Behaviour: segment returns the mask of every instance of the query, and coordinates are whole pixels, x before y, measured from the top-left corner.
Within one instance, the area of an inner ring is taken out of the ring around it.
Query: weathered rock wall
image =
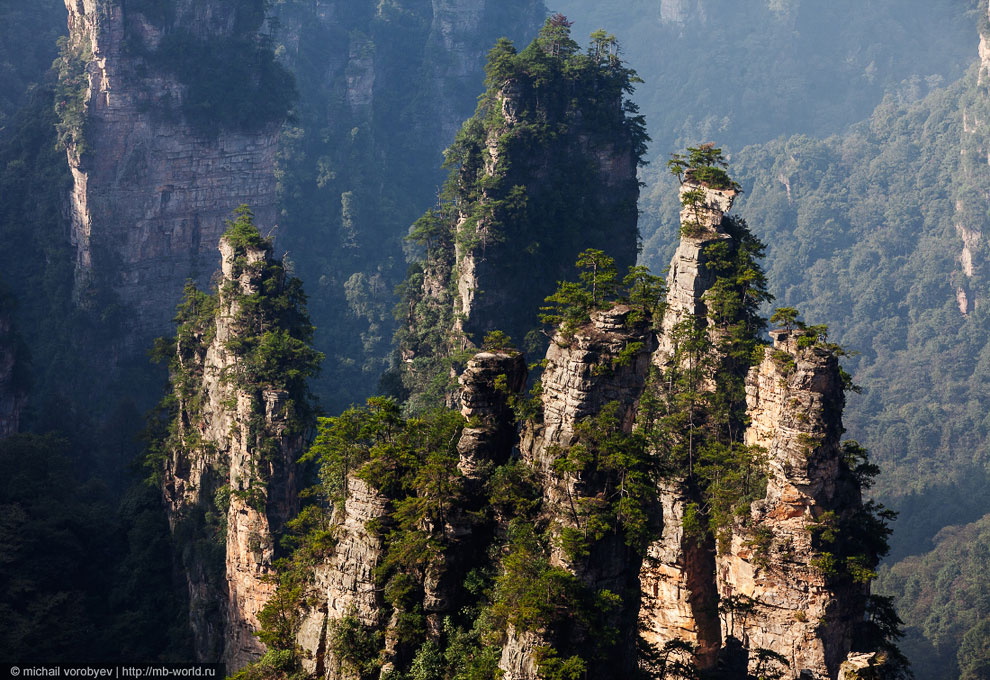
[[[219,246],[222,260],[219,306],[215,317],[199,336],[188,339],[195,351],[182,367],[187,384],[179,387],[179,443],[172,450],[164,472],[164,491],[171,525],[179,543],[189,588],[191,621],[197,658],[206,661],[222,658],[231,670],[241,667],[262,655],[265,646],[252,634],[259,629],[258,615],[276,588],[267,577],[273,574],[274,540],[286,521],[298,511],[294,465],[304,445],[301,435],[286,426],[294,411],[286,391],[275,389],[247,389],[237,383],[242,361],[227,345],[238,335],[239,297],[261,291],[263,265],[271,260],[271,246],[240,250],[224,238]],[[212,530],[198,519],[221,513]],[[184,355],[180,336],[179,356]]]
[[[128,335],[123,344],[142,349],[153,336],[167,333],[173,307],[185,280],[192,278],[204,284],[216,268],[214,245],[224,230],[225,219],[239,204],[250,204],[262,224],[276,224],[274,164],[279,121],[272,122],[256,132],[245,133],[222,129],[215,137],[201,133],[174,112],[186,93],[183,84],[169,73],[148,71],[129,44],[128,32],[141,36],[146,46],[156,46],[164,31],[118,0],[66,0],[71,46],[87,48],[92,57],[86,68],[89,82],[82,136],[86,146],[70,145],[67,155],[75,184],[71,196],[71,240],[76,250],[76,297],[80,304],[86,304],[94,286],[110,288],[129,309]],[[180,0],[174,4],[179,28],[207,37],[229,35],[234,29],[235,8],[227,2]]]
[[[679,188],[680,197],[692,190],[702,190],[705,195],[703,202],[696,210],[683,206],[680,215],[682,235],[670,264],[665,312],[662,323],[662,331],[659,335],[659,344],[654,360],[659,367],[666,364],[674,352],[674,326],[690,318],[707,319],[707,308],[704,301],[704,295],[715,282],[715,275],[708,267],[705,249],[712,244],[732,238],[722,229],[722,220],[731,207],[737,192],[733,190],[717,190],[701,185],[687,182]]]
[[[345,617],[352,616],[362,625],[377,630],[387,624],[383,617],[384,598],[374,574],[384,555],[384,541],[380,533],[374,529],[373,522],[380,521],[388,515],[388,501],[368,484],[352,475],[347,482],[347,497],[335,519],[338,535],[333,555],[325,564],[317,566],[310,590],[314,604],[303,616],[297,639],[299,644],[306,653],[304,663],[305,670],[328,680],[344,680],[352,677],[350,670],[334,653],[328,637],[336,623]]]
[[[746,444],[762,446],[768,451],[769,475],[765,500],[754,502],[749,523],[735,529],[730,549],[718,556],[718,585],[727,613],[723,618],[723,636],[738,639],[751,654],[760,648],[773,650],[788,659],[791,677],[835,678],[852,645],[857,623],[862,620],[867,592],[866,586],[827,577],[821,564],[815,564],[823,552],[813,536],[813,526],[829,512],[840,514],[854,512],[861,506],[860,490],[843,475],[839,441],[844,400],[837,359],[832,352],[816,347],[799,348],[796,338],[783,331],[774,332],[774,346],[766,348],[763,361],[752,369],[746,383],[748,412],[752,421],[746,433]]]
[[[661,484],[659,494],[662,516],[662,530],[656,541],[649,545],[640,576],[641,596],[640,631],[647,642],[661,649],[667,641],[678,639],[697,647],[693,662],[706,669],[714,667],[722,643],[717,614],[718,594],[714,578],[715,546],[711,539],[697,540],[684,534],[683,521],[686,506],[698,500],[697,489],[689,487],[680,479]],[[681,238],[668,272],[666,305],[653,362],[659,368],[666,368],[671,362],[678,342],[676,328],[678,324],[698,319],[706,325],[708,314],[705,295],[715,282],[715,274],[707,265],[706,247],[732,238],[722,228],[723,217],[731,208],[736,192],[732,190],[717,190],[688,181],[680,187],[679,196],[696,189],[704,192],[704,201],[694,209],[681,207]]]
[[[528,422],[523,431],[520,448],[522,458],[539,476],[543,493],[543,513],[552,527],[574,527],[567,499],[593,497],[600,491],[593,480],[558,473],[552,465],[563,449],[577,443],[576,427],[581,419],[598,414],[606,404],[617,401],[622,429],[628,433],[633,428],[637,403],[645,383],[655,342],[647,319],[632,320],[630,306],[618,305],[611,309],[594,312],[590,322],[578,329],[572,337],[556,336],[550,346],[543,375],[543,423]],[[550,564],[570,570],[592,592],[606,589],[623,597],[625,603],[614,622],[620,632],[623,650],[616,658],[627,665],[622,669],[610,667],[608,673],[631,673],[635,670],[636,583],[641,559],[625,544],[622,535],[610,535],[590,545],[590,555],[576,561],[570,559],[557,541],[551,541]],[[537,647],[554,641],[555,630],[541,634],[510,630],[499,664],[507,680],[534,680],[537,676],[534,654]],[[618,362],[619,355],[628,348],[634,349],[627,362]],[[602,668],[592,668],[590,677],[604,677]]]
[[[495,106],[501,110],[504,123],[488,130],[485,145],[484,174],[526,189],[526,211],[534,216],[568,209],[573,215],[572,231],[555,231],[548,219],[531,218],[495,224],[495,217],[477,219],[473,235],[458,237],[456,253],[456,293],[454,308],[458,329],[474,342],[480,341],[486,332],[498,328],[521,341],[536,324],[537,313],[544,298],[552,293],[557,283],[573,276],[573,263],[582,250],[598,247],[614,258],[620,273],[635,263],[638,184],[637,173],[638,159],[631,139],[623,134],[604,135],[588,112],[556,102],[545,104],[552,126],[559,126],[562,134],[551,143],[529,141],[525,157],[521,147],[506,146],[505,139],[530,139],[533,113],[540,108],[539,97],[526,84],[511,80],[499,91]],[[478,206],[464,205],[455,231],[462,233],[466,222],[477,218]],[[586,190],[573,195],[574,185],[561,180],[579,175]],[[593,215],[601,215],[605,223],[593,224]],[[614,103],[615,111],[621,111],[621,98]]]
[[[515,419],[508,399],[525,385],[526,365],[520,352],[495,350],[475,354],[460,377],[460,410],[467,422],[458,441],[459,469],[465,481],[462,503],[452,508],[444,526],[438,528],[448,549],[426,568],[423,581],[423,611],[429,637],[439,639],[443,633],[443,618],[458,611],[466,604],[463,583],[467,571],[484,563],[493,539],[494,527],[472,516],[483,515],[488,501],[484,486],[495,466],[506,463],[516,442]],[[365,629],[383,634],[383,671],[394,668],[405,649],[398,639],[399,611],[387,618],[383,588],[375,573],[385,557],[387,528],[394,510],[390,500],[353,474],[347,480],[347,495],[342,507],[334,512],[336,543],[332,556],[316,567],[308,599],[313,604],[304,615],[297,640],[306,653],[305,669],[329,680],[351,680],[355,670],[336,655],[331,640],[335,628],[344,617],[353,617]]]

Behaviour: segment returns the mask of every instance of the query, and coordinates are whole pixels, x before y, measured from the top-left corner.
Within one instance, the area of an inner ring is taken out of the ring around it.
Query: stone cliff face
[[[696,647],[695,660],[701,668],[713,668],[721,643],[717,613],[718,595],[714,580],[714,543],[710,540],[699,541],[685,534],[683,523],[686,505],[698,500],[696,489],[688,488],[678,480],[661,485],[659,496],[663,521],[661,535],[649,545],[641,579],[640,627],[644,638],[648,643],[660,646],[672,639],[682,640]],[[655,365],[662,369],[670,364],[676,350],[675,326],[698,318],[707,327],[708,313],[705,296],[715,282],[715,273],[708,265],[707,247],[720,242],[733,243],[721,224],[731,207],[737,191],[713,189],[697,183],[687,182],[680,187],[680,197],[692,190],[704,191],[704,199],[696,208],[682,207],[681,215],[682,235],[670,265],[665,310],[653,359]]]
[[[163,476],[166,503],[189,586],[190,616],[197,656],[201,661],[223,659],[230,669],[239,668],[261,655],[265,648],[253,634],[259,627],[258,614],[276,589],[270,580],[275,552],[274,538],[298,509],[294,464],[303,447],[303,438],[298,426],[298,396],[282,386],[245,382],[246,361],[233,347],[244,337],[245,329],[259,325],[246,301],[278,286],[279,267],[272,268],[271,244],[243,245],[225,237],[221,242],[222,269],[216,308],[201,300],[198,320],[180,327],[176,362],[172,372],[180,407]]]
[[[215,134],[203,134],[175,110],[190,95],[188,87],[173,74],[157,68],[141,56],[143,50],[157,48],[167,32],[186,31],[206,40],[234,35],[240,11],[226,2],[174,2],[174,21],[160,26],[133,3],[124,4],[118,0],[67,0],[71,52],[85,61],[89,86],[84,95],[83,121],[67,152],[74,182],[71,198],[71,240],[76,250],[76,298],[85,306],[94,287],[108,287],[130,311],[128,344],[137,349],[168,329],[171,310],[185,280],[191,278],[204,284],[214,269],[214,245],[224,229],[224,219],[236,206],[249,202],[263,223],[273,225],[275,216],[274,163],[279,120],[271,121],[249,132],[222,129]]]
[[[566,527],[578,528],[568,510],[576,498],[593,498],[602,492],[602,481],[589,476],[562,474],[553,467],[562,449],[578,443],[576,429],[579,422],[598,413],[608,404],[615,404],[622,430],[632,431],[637,403],[644,386],[655,342],[646,319],[633,320],[631,307],[619,305],[609,310],[594,313],[589,323],[580,328],[569,339],[557,334],[550,346],[543,375],[543,423],[528,422],[524,429],[520,445],[522,459],[537,473],[543,492],[543,511],[557,532]],[[550,564],[568,569],[591,593],[605,589],[626,597],[635,592],[640,560],[619,535],[612,535],[592,546],[587,556],[575,560],[563,550],[559,541],[551,541]],[[536,680],[538,664],[534,656],[538,647],[545,645],[564,645],[577,642],[560,639],[562,631],[550,629],[540,632],[520,632],[510,630],[502,652],[499,666],[507,680]],[[623,640],[621,651],[602,668],[593,668],[591,677],[622,676],[636,672],[635,606],[628,602],[613,622]],[[631,349],[632,353],[626,362],[618,363],[619,356]]]
[[[962,315],[967,316],[982,303],[979,284],[974,285],[974,276],[979,280],[986,272],[984,233],[987,228],[985,215],[987,203],[987,197],[976,189],[960,188],[955,196],[955,210],[954,227],[961,244],[958,259],[961,276],[954,274],[956,303]],[[978,94],[965,105],[963,111],[963,130],[961,144],[961,170],[967,186],[974,187],[982,185],[990,175],[990,101],[986,89],[990,80],[990,6],[980,20],[979,67],[976,90]]]
[[[584,322],[563,326],[549,345],[536,401],[519,396],[527,377],[520,353],[493,349],[476,353],[459,376],[460,433],[449,497],[459,499],[440,516],[422,513],[410,527],[408,508],[427,506],[430,492],[381,481],[382,492],[371,488],[381,471],[407,465],[369,449],[334,517],[336,547],[314,570],[308,608],[296,640],[308,654],[306,669],[333,680],[357,677],[355,647],[341,646],[341,630],[362,630],[371,666],[398,672],[441,665],[445,646],[458,635],[458,653],[488,660],[484,672],[513,680],[538,680],[566,667],[588,678],[632,677],[640,666],[670,675],[679,663],[727,680],[777,672],[780,677],[831,680],[867,663],[859,652],[870,577],[880,551],[857,526],[881,521],[862,501],[856,446],[840,443],[844,383],[834,346],[825,342],[825,330],[793,321],[765,346],[750,338],[762,359],[732,363],[743,312],[726,325],[733,292],[759,299],[761,287],[731,289],[739,271],[747,281],[762,276],[755,258],[761,248],[742,222],[726,215],[734,194],[694,182],[684,190],[703,189],[701,208],[683,213],[682,241],[669,274],[665,319],[653,318],[664,306],[629,293],[625,300],[589,312]],[[387,595],[412,544],[426,555],[401,574],[406,600]],[[422,481],[430,453],[408,451],[416,479]],[[493,579],[481,597],[466,584],[481,572]],[[695,356],[683,351],[682,322],[690,322]],[[395,427],[418,428],[426,419],[402,421],[394,404]],[[720,495],[735,495],[715,525]],[[535,412],[519,428],[518,449],[515,417]],[[442,450],[456,441],[445,434]],[[702,374],[689,374],[700,361]],[[729,383],[718,372],[733,372]]]
[[[560,281],[573,277],[575,259],[588,247],[603,250],[614,258],[620,272],[635,263],[638,184],[637,169],[644,147],[643,121],[624,97],[631,75],[603,46],[599,46],[600,61],[581,60],[576,48],[554,46],[549,22],[535,42],[520,53],[509,43],[499,43],[489,57],[487,89],[476,115],[465,124],[446,156],[457,168],[437,206],[414,225],[410,236],[425,247],[425,258],[411,277],[406,298],[410,312],[398,336],[406,383],[415,393],[421,390],[423,370],[416,359],[447,357],[463,347],[478,346],[489,331],[501,329],[519,344],[538,326],[539,307]],[[550,86],[534,73],[546,68],[559,83]]]
[[[722,668],[732,678],[756,667],[761,650],[771,650],[786,659],[788,677],[835,678],[863,618],[868,588],[847,578],[829,577],[822,565],[824,549],[816,537],[816,523],[856,513],[862,506],[858,483],[853,482],[840,447],[843,386],[835,353],[801,337],[802,331],[773,331],[774,345],[764,349],[762,362],[751,369],[745,381],[747,426],[744,443],[767,450],[768,481],[765,499],[754,502],[748,520],[734,524],[730,538],[717,541],[691,538],[684,529],[685,507],[700,500],[696,489],[677,480],[662,484],[659,493],[663,525],[659,538],[649,545],[640,578],[641,591],[640,630],[646,641],[659,647],[675,639],[694,647],[693,661],[702,669]],[[674,326],[688,318],[699,318],[711,337],[714,329],[708,318],[707,295],[715,283],[715,275],[706,265],[706,248],[720,241],[736,247],[721,225],[735,193],[700,187],[705,190],[704,210],[682,210],[682,239],[670,267],[666,310],[654,363],[668,368],[675,350]],[[686,184],[680,191],[696,189],[698,185]]]
[[[694,209],[684,206],[681,211],[682,237],[671,263],[668,278],[668,290],[659,346],[655,358],[658,367],[665,365],[674,352],[673,328],[676,324],[690,318],[707,319],[707,310],[703,296],[715,282],[715,275],[707,265],[706,247],[731,238],[722,228],[722,220],[731,208],[737,191],[714,189],[698,184],[687,182],[679,188],[680,197],[692,190],[704,191],[704,198],[701,205]]]
[[[384,603],[381,590],[375,579],[375,571],[384,556],[384,540],[372,527],[373,522],[380,521],[387,516],[388,500],[359,478],[351,477],[348,481],[348,495],[336,518],[338,539],[333,555],[325,564],[317,567],[311,589],[318,604],[304,614],[297,638],[300,645],[307,653],[304,668],[320,677],[334,680],[352,678],[344,660],[338,657],[328,643],[328,634],[332,633],[333,626],[346,617],[353,615],[361,625],[374,630],[382,629],[387,622],[383,618]]]
[[[335,632],[346,618],[366,630],[381,634],[379,657],[385,673],[403,660],[408,642],[402,640],[400,612],[393,607],[389,617],[379,570],[386,555],[387,527],[394,525],[394,502],[354,474],[348,476],[346,497],[333,519],[336,542],[332,554],[313,569],[313,580],[307,600],[316,603],[304,613],[297,639],[305,654],[304,669],[328,680],[350,680],[358,675],[351,658],[342,658],[334,644]],[[460,379],[461,413],[467,422],[457,442],[458,459],[457,468],[465,481],[462,502],[452,510],[443,527],[437,527],[449,547],[425,570],[422,607],[429,636],[438,637],[443,634],[443,618],[459,611],[464,605],[463,583],[468,570],[482,563],[493,538],[493,528],[470,517],[486,510],[485,486],[494,468],[507,462],[516,441],[514,416],[507,400],[522,389],[526,378],[526,367],[520,352],[495,350],[478,353],[470,360]]]
[[[456,293],[453,303],[457,328],[475,343],[497,326],[520,340],[534,325],[534,318],[519,318],[522,310],[536,310],[558,281],[567,277],[580,250],[595,246],[613,255],[621,272],[635,262],[635,250],[628,245],[634,242],[637,216],[631,208],[638,198],[637,159],[632,140],[626,135],[601,135],[577,107],[558,115],[564,137],[527,153],[525,159],[513,157],[513,149],[505,139],[528,139],[530,120],[541,106],[531,85],[523,78],[509,81],[497,94],[494,107],[501,111],[504,123],[488,130],[482,149],[485,177],[527,188],[527,210],[534,214],[550,209],[550,204],[561,200],[562,176],[587,170],[590,174],[579,185],[596,189],[585,193],[570,206],[576,221],[569,226],[585,238],[574,244],[573,234],[557,233],[549,223],[529,225],[526,220],[500,222],[496,216],[477,219],[478,212],[494,212],[483,196],[476,205],[463,205],[457,220],[457,230],[461,235],[456,244]],[[608,216],[608,227],[591,230],[576,222],[590,222],[586,214]],[[519,252],[518,247],[506,248],[501,244],[516,244],[523,238],[539,257]],[[621,98],[607,107],[621,115]],[[461,181],[485,181],[481,177]]]
[[[763,361],[751,370],[746,383],[748,413],[752,420],[746,432],[746,443],[766,448],[770,470],[765,500],[754,502],[749,523],[734,532],[730,549],[718,556],[718,583],[721,600],[726,603],[722,634],[726,640],[736,638],[747,650],[771,649],[785,656],[795,677],[834,678],[853,645],[852,637],[865,612],[866,586],[826,576],[817,560],[823,552],[814,535],[814,527],[829,513],[850,514],[861,507],[860,491],[843,470],[843,456],[839,443],[844,398],[837,361],[832,353],[814,347],[800,348],[795,334],[777,330],[773,346],[765,349]]]

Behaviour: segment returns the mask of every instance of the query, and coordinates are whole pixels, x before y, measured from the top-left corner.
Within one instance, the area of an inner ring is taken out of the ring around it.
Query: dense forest
[[[305,312],[306,365],[289,391],[303,414],[288,450],[300,455],[316,437],[298,472],[300,489],[319,480],[265,565],[282,579],[260,639],[277,654],[247,675],[302,672],[278,618],[301,603],[294,588],[329,551],[326,534],[347,498],[347,468],[390,503],[381,540],[385,609],[401,626],[345,617],[333,636],[338,660],[362,677],[378,671],[378,649],[389,647],[395,669],[411,678],[492,677],[496,642],[547,629],[540,677],[580,677],[622,656],[613,648],[565,644],[623,630],[628,622],[592,614],[609,608],[609,590],[584,592],[553,564],[563,544],[572,564],[620,534],[635,560],[648,553],[635,540],[637,506],[595,508],[590,492],[572,518],[585,537],[540,524],[555,501],[540,498],[527,470],[505,461],[485,488],[458,488],[457,449],[432,444],[455,441],[478,424],[435,406],[459,404],[462,375],[479,349],[530,364],[524,395],[502,393],[520,428],[535,427],[546,352],[560,323],[573,330],[591,322],[601,280],[616,304],[646,305],[642,295],[657,296],[680,237],[681,177],[666,170],[671,151],[717,142],[739,191],[729,232],[763,258],[742,344],[721,407],[731,430],[746,420],[742,381],[775,308],[799,310],[824,345],[843,348],[842,364],[850,379],[843,425],[880,466],[865,495],[897,512],[885,562],[869,566],[876,602],[894,604],[905,634],[899,644],[919,678],[982,678],[988,674],[990,618],[981,577],[987,563],[990,463],[987,204],[990,78],[977,43],[990,35],[986,4],[978,0],[729,3],[712,0],[563,1],[283,0],[237,4],[226,0],[98,0],[97,32],[122,16],[121,44],[96,55],[121,55],[142,91],[131,110],[148,125],[189,126],[182,150],[210,147],[218,162],[174,161],[180,178],[207,171],[236,173],[255,140],[270,134],[271,222],[255,225],[293,291],[259,327],[295,305]],[[149,344],[131,345],[133,315],[113,273],[118,255],[96,258],[95,274],[80,288],[80,245],[71,198],[81,185],[72,155],[106,160],[114,192],[148,171],[134,153],[117,160],[111,136],[90,135],[95,56],[68,40],[64,3],[0,1],[0,341],[3,418],[21,432],[0,441],[3,651],[3,658],[185,660],[198,653],[188,611],[197,604],[176,564],[190,565],[190,546],[219,551],[225,467],[214,467],[202,515],[215,533],[207,544],[171,524],[161,505],[162,445],[189,413],[162,396],[162,383],[187,369],[148,360]],[[451,537],[421,530],[442,520],[448,495],[464,502],[471,529],[496,535],[501,556],[458,567],[466,585],[454,598],[464,609],[448,619],[429,613],[431,574]],[[602,451],[641,446],[606,411],[582,424],[575,453],[561,458],[559,474],[585,475],[609,488],[615,475],[638,474],[657,461],[609,459]],[[690,480],[705,538],[711,545],[763,490],[710,487],[726,463],[716,455]],[[217,309],[215,237],[192,272],[173,267],[174,290],[159,289],[161,319],[172,318],[187,276],[199,281],[175,317],[180,336]],[[283,354],[256,356],[253,346],[232,350],[265,375],[252,394],[256,418],[280,384]],[[532,603],[525,580],[556,588],[578,617],[572,623]],[[163,258],[181,239],[160,225],[141,237],[140,253]],[[173,186],[149,181],[148,214],[166,209]],[[705,434],[729,447],[739,468],[755,465],[726,431]],[[116,218],[94,212],[93,230]],[[609,255],[620,265],[597,278]],[[631,183],[608,185],[629,167]],[[204,180],[203,197],[224,191]],[[639,347],[607,369],[618,372]],[[222,213],[247,200],[239,193]],[[634,436],[670,438],[647,429]]]

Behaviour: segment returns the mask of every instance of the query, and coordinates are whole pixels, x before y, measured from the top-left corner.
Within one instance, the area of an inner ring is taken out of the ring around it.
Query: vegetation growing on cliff
[[[259,455],[269,455],[270,438],[265,431],[263,390],[286,392],[284,432],[290,436],[303,435],[309,427],[314,411],[306,380],[318,370],[322,355],[308,346],[314,332],[305,308],[306,298],[299,280],[286,272],[283,262],[270,258],[271,241],[260,235],[248,206],[240,206],[222,239],[233,249],[230,277],[216,294],[204,293],[189,281],[176,314],[177,331],[174,339],[161,339],[156,342],[155,358],[168,365],[173,392],[162,403],[163,412],[172,414],[168,437],[154,444],[148,464],[154,476],[160,474],[162,462],[175,448],[191,456],[200,446],[213,444],[201,441],[196,421],[200,418],[207,387],[204,374],[207,350],[216,336],[220,308],[232,311],[225,348],[237,358],[221,378],[248,396],[252,405],[251,438]]]
[[[520,52],[507,40],[500,40],[489,53],[485,91],[474,117],[466,122],[446,154],[446,166],[452,170],[438,205],[413,225],[409,239],[425,249],[425,263],[413,266],[398,313],[404,324],[396,336],[402,353],[414,357],[411,370],[402,371],[407,390],[421,391],[442,367],[419,370],[414,358],[450,356],[452,346],[478,344],[494,318],[512,337],[525,338],[533,329],[537,308],[559,281],[571,277],[574,258],[589,248],[608,249],[623,270],[635,262],[637,184],[634,174],[647,142],[644,120],[627,96],[639,78],[617,58],[612,36],[596,34],[585,52],[570,37],[570,22],[559,14],[549,18],[537,38]],[[463,339],[452,327],[455,318],[463,330]],[[466,288],[473,302],[464,300]]]
[[[280,246],[286,248],[312,296],[310,310],[317,327],[315,343],[330,358],[312,386],[329,412],[338,413],[375,393],[381,373],[389,366],[395,327],[393,289],[406,277],[408,245],[403,238],[409,225],[436,201],[437,186],[443,183],[442,150],[451,143],[456,127],[474,112],[482,86],[485,50],[500,36],[529,40],[546,16],[542,0],[488,0],[477,4],[478,12],[461,13],[457,4],[423,2],[419,0],[334,0],[330,17],[315,3],[290,0],[272,6],[283,27],[274,34],[280,59],[295,73],[300,95],[294,120],[282,133],[279,150]]]

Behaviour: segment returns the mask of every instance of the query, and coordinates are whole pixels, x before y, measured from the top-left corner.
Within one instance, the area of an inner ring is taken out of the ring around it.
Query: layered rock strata
[[[492,467],[504,463],[515,442],[516,436],[513,414],[509,402],[509,396],[520,393],[525,386],[527,371],[523,354],[513,351],[487,351],[476,354],[468,363],[466,368],[459,378],[461,411],[468,424],[463,430],[457,447],[460,457],[458,468],[465,478],[476,485],[486,478]]]
[[[76,250],[76,299],[85,306],[95,288],[107,286],[129,310],[127,342],[134,348],[144,347],[151,338],[167,332],[174,304],[187,278],[206,283],[215,266],[214,245],[224,230],[225,219],[236,206],[249,202],[263,224],[275,224],[275,154],[279,120],[251,132],[222,129],[215,135],[203,134],[176,113],[188,91],[174,75],[150,67],[140,59],[141,50],[156,48],[168,31],[186,31],[205,39],[229,36],[236,30],[238,9],[221,0],[174,2],[175,24],[166,27],[156,25],[141,12],[117,0],[67,0],[70,52],[88,59],[85,67],[89,85],[84,97],[84,123],[67,150],[74,183],[71,198],[71,240]]]
[[[641,608],[639,614],[640,629],[645,641],[659,648],[671,640],[681,640],[696,648],[693,660],[702,668],[714,668],[721,645],[720,627],[717,616],[718,595],[714,579],[715,545],[709,538],[699,541],[684,534],[683,521],[686,505],[698,501],[696,489],[688,488],[679,480],[660,485],[659,494],[662,516],[662,529],[659,538],[649,545],[641,574]],[[705,198],[693,207],[682,205],[681,216],[681,237],[669,269],[665,311],[653,360],[659,369],[668,366],[676,351],[677,324],[697,320],[706,325],[708,315],[705,296],[716,280],[715,273],[707,266],[709,246],[723,241],[731,243],[731,238],[722,226],[725,215],[731,208],[737,191],[714,189],[688,180],[679,189],[680,198],[690,191],[702,191]]]
[[[681,185],[678,193],[682,197],[689,191],[702,191],[705,197],[697,207],[682,206],[680,217],[682,234],[678,247],[671,261],[668,277],[668,289],[660,339],[654,362],[659,366],[666,364],[674,352],[674,326],[690,318],[707,319],[707,311],[703,296],[715,282],[715,275],[707,265],[706,248],[715,243],[732,238],[723,230],[722,222],[726,213],[730,210],[737,191],[714,189],[688,181]]]
[[[556,336],[550,346],[543,375],[543,423],[526,423],[520,445],[522,458],[540,477],[543,490],[544,513],[556,523],[556,530],[575,526],[567,509],[570,498],[591,498],[600,492],[598,480],[560,474],[552,466],[562,450],[578,442],[576,428],[581,419],[598,414],[607,404],[616,403],[622,430],[632,431],[638,399],[643,390],[655,344],[647,319],[633,319],[631,307],[616,304],[612,309],[594,312],[589,323],[576,330],[572,337]],[[606,590],[634,599],[641,559],[625,544],[622,536],[615,534],[594,543],[587,557],[576,561],[569,558],[558,541],[551,541],[550,564],[570,570],[591,593]],[[538,676],[534,654],[541,645],[574,642],[556,640],[554,630],[539,633],[510,630],[499,664],[506,680],[535,680]],[[633,673],[635,669],[635,608],[627,602],[614,622],[626,642],[619,657],[628,665],[623,669],[611,668],[609,672]],[[603,669],[592,669],[592,676],[598,678]],[[627,361],[619,361],[624,351],[629,355]]]
[[[311,601],[318,603],[303,615],[297,639],[305,653],[303,663],[306,671],[331,680],[351,678],[346,663],[336,655],[328,642],[334,626],[346,617],[353,616],[362,627],[379,630],[387,623],[383,619],[384,602],[381,589],[376,582],[375,573],[385,553],[384,538],[374,528],[374,522],[383,520],[388,514],[388,500],[364,481],[352,476],[347,480],[347,496],[335,519],[337,526],[337,541],[332,558],[315,569]]]
[[[718,588],[726,611],[722,621],[724,637],[739,640],[747,650],[770,649],[786,657],[793,677],[834,678],[852,646],[854,630],[863,617],[866,594],[866,586],[827,576],[820,562],[822,552],[812,530],[829,513],[840,515],[856,511],[861,505],[860,491],[843,470],[843,456],[839,443],[844,396],[837,360],[833,353],[819,347],[800,347],[797,333],[775,331],[773,346],[765,349],[763,361],[751,370],[746,382],[747,405],[751,423],[745,434],[746,444],[764,447],[768,453],[769,475],[765,500],[754,502],[749,522],[735,529],[730,548],[718,555]]]
[[[178,432],[164,471],[164,492],[171,526],[182,551],[182,560],[189,588],[190,616],[197,658],[206,662],[221,658],[233,670],[259,657],[265,648],[253,633],[259,629],[258,614],[274,592],[273,567],[276,534],[298,509],[294,465],[304,445],[300,433],[289,425],[296,412],[288,391],[240,383],[244,363],[229,346],[242,332],[242,299],[272,286],[264,276],[271,259],[271,247],[238,246],[225,238],[219,243],[222,262],[217,315],[189,337],[180,335],[178,353],[183,378],[178,384],[179,409]],[[220,570],[212,561],[221,560]]]

